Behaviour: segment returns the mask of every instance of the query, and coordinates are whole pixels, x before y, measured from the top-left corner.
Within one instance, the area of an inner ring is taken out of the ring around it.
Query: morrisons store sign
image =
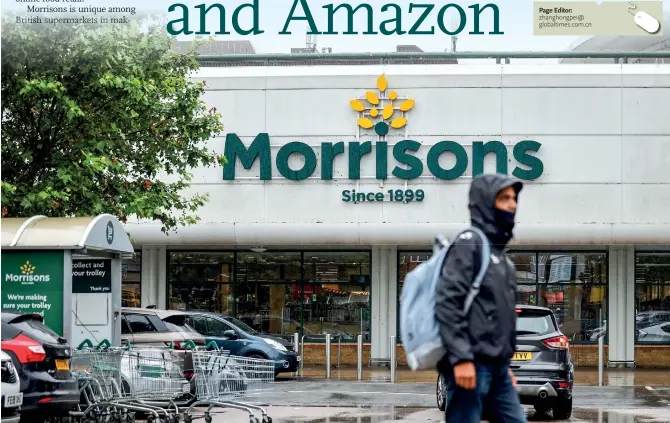
[[[471,159],[463,146],[457,142],[445,140],[430,146],[425,163],[415,155],[423,144],[406,138],[390,147],[385,137],[392,131],[394,136],[407,137],[406,129],[410,112],[415,109],[416,100],[401,96],[389,87],[389,82],[384,74],[377,78],[376,89],[367,91],[364,95],[350,101],[350,107],[357,113],[356,122],[360,135],[379,139],[374,144],[370,141],[360,142],[348,142],[346,149],[344,142],[323,142],[320,146],[320,163],[313,148],[302,142],[290,142],[279,149],[275,159],[275,165],[279,173],[286,179],[298,181],[311,177],[319,165],[322,180],[333,180],[333,162],[338,155],[345,155],[348,159],[348,180],[361,179],[361,161],[364,155],[374,154],[376,166],[376,180],[386,180],[390,174],[400,179],[409,180],[419,178],[426,166],[435,179],[452,180],[463,176],[472,160],[472,172],[475,176],[484,172],[484,157],[490,153],[496,155],[496,172],[508,174],[509,159],[507,146],[499,141],[473,142]],[[224,167],[224,180],[234,180],[237,159],[247,171],[258,160],[260,164],[260,180],[272,180],[272,155],[269,135],[265,133],[258,134],[248,148],[235,133],[227,134],[224,154],[230,164]],[[512,155],[519,165],[512,169],[512,175],[523,180],[534,180],[543,173],[543,162],[533,154],[540,150],[541,143],[524,139],[513,146]],[[457,161],[450,169],[443,168],[438,161],[443,153],[452,153]],[[301,169],[292,169],[287,165],[292,154],[300,154],[305,161]],[[395,161],[402,165],[389,168],[389,148]]]
[[[347,149],[344,142],[323,142],[320,146],[322,162],[318,162],[316,153],[312,147],[302,142],[291,142],[284,145],[279,149],[274,163],[278,172],[286,179],[297,181],[304,180],[312,176],[320,164],[321,180],[333,180],[333,162],[337,156],[346,154],[348,161],[348,179],[356,180],[361,178],[361,159],[368,154],[374,154],[376,167],[376,179],[387,180],[390,174],[400,179],[410,180],[418,178],[424,172],[424,165],[436,179],[453,180],[463,176],[468,167],[470,159],[464,147],[459,143],[452,141],[442,141],[432,145],[427,155],[425,163],[415,154],[423,144],[412,140],[404,140],[394,144],[391,153],[394,160],[405,167],[395,166],[389,170],[389,146],[387,141],[378,141],[373,145],[371,141],[359,142],[347,142]],[[236,163],[238,159],[245,169],[250,169],[257,160],[259,161],[259,179],[264,180],[272,180],[272,158],[269,134],[261,133],[255,137],[251,145],[246,146],[236,134],[227,134],[224,152],[229,164],[223,168],[223,180],[234,180]],[[519,165],[512,169],[512,175],[523,180],[534,180],[543,173],[543,162],[533,154],[540,150],[541,143],[530,140],[523,140],[514,145],[512,155]],[[500,140],[499,141],[474,142],[472,148],[472,168],[474,176],[484,172],[484,157],[490,153],[496,154],[496,172],[508,174],[510,162],[507,147]],[[456,164],[450,169],[442,168],[438,160],[443,153],[452,153],[456,158]],[[299,154],[305,159],[301,169],[290,169],[289,164],[289,157],[294,154]]]

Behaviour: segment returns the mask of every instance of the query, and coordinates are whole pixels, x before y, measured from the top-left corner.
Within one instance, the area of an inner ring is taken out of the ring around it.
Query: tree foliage
[[[205,194],[183,195],[192,177],[190,168],[223,165],[224,158],[207,149],[206,142],[224,129],[215,108],[208,109],[202,100],[204,84],[187,78],[199,66],[195,54],[180,54],[171,50],[172,40],[161,27],[141,28],[139,23],[120,25],[38,25],[16,24],[10,16],[2,23],[2,172],[1,176],[2,216],[25,217],[38,214],[56,217],[113,214],[124,222],[131,216],[161,222],[165,232],[199,220],[194,212],[209,199]]]

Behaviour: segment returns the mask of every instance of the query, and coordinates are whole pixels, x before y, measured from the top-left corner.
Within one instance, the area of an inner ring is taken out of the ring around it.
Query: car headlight
[[[270,339],[263,338],[265,342],[269,344],[270,346],[279,351],[285,352],[288,350],[282,344],[274,340]]]

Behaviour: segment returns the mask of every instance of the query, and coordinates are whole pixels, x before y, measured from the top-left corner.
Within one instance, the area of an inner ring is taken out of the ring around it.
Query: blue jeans
[[[493,423],[526,423],[526,417],[518,395],[509,376],[507,365],[486,365],[475,362],[476,374],[476,388],[472,390],[466,390],[457,386],[451,369],[444,374],[447,388],[447,405],[445,415],[446,423],[479,423],[484,418]]]

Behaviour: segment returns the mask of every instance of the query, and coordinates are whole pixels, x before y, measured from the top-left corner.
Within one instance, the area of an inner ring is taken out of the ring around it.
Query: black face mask
[[[514,227],[515,223],[515,213],[505,211],[495,208],[495,217],[496,223],[499,227],[501,229],[505,232],[511,233]]]

